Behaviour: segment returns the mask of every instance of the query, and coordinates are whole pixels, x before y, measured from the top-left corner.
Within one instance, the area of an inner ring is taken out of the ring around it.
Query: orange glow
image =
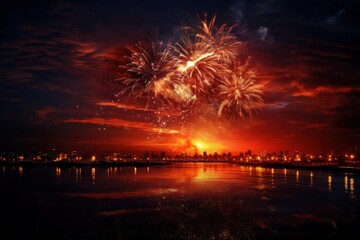
[[[85,123],[89,124],[106,125],[116,127],[127,127],[141,130],[149,132],[161,133],[174,134],[178,133],[178,131],[173,129],[161,128],[152,127],[154,126],[150,123],[129,121],[121,119],[114,119],[94,118],[89,118],[87,119],[71,119],[65,120],[65,122],[74,123]]]
[[[225,145],[221,142],[218,140],[210,138],[206,138],[202,136],[191,138],[181,137],[181,136],[174,139],[170,142],[168,146],[170,147],[171,151],[177,153],[181,152],[192,155],[198,153],[196,154],[201,154],[204,152],[209,152],[207,153],[212,154],[215,152],[221,153],[227,149],[226,145]]]
[[[105,106],[114,107],[122,109],[131,110],[143,111],[154,112],[155,110],[153,109],[145,108],[133,105],[125,104],[122,103],[108,102],[103,101],[101,102],[96,103],[96,105],[101,106]]]
[[[194,144],[199,150],[203,150],[205,148],[203,143],[199,142],[195,142],[194,140]]]
[[[96,178],[96,169],[95,168],[91,168],[91,174],[92,182],[94,185]]]
[[[219,177],[217,173],[211,169],[207,169],[205,172],[205,169],[199,169],[196,174],[193,180],[196,182],[209,181],[207,180],[217,178]]]

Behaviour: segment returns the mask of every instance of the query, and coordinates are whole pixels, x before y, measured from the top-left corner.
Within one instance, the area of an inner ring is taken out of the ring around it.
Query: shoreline
[[[311,164],[287,163],[282,163],[266,162],[267,163],[250,162],[216,161],[196,161],[191,160],[187,161],[174,161],[152,162],[122,162],[118,163],[114,162],[95,162],[91,163],[83,162],[32,162],[28,161],[16,162],[0,162],[0,166],[10,166],[33,167],[41,167],[45,166],[54,167],[88,167],[86,166],[95,167],[125,167],[129,166],[138,167],[163,166],[166,166],[178,163],[222,163],[233,164],[241,166],[261,167],[268,168],[285,169],[314,170],[329,171],[333,171],[355,173],[360,173],[360,165],[356,166],[333,164]]]

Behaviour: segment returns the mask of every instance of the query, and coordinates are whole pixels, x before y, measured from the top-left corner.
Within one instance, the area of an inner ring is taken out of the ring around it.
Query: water
[[[45,167],[0,167],[1,207],[1,239],[194,239],[300,239],[318,237],[322,239],[342,239],[346,237],[353,239],[360,236],[360,209],[359,174],[337,172],[247,167],[223,163],[180,163],[167,166],[155,167],[93,167],[71,168]]]

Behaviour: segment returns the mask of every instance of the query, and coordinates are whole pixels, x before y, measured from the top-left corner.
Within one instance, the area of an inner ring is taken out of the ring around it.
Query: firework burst
[[[206,43],[199,38],[190,36],[186,34],[179,42],[175,44],[174,49],[176,55],[178,68],[177,69],[180,75],[182,76],[184,84],[188,85],[194,92],[196,96],[207,91],[219,74],[224,67],[218,62],[218,58],[212,45]]]
[[[149,42],[140,42],[128,47],[129,52],[129,56],[127,56],[128,64],[121,67],[125,68],[124,76],[120,78],[124,87],[119,94],[127,94],[136,98],[147,97],[149,101],[161,97],[167,98],[172,95],[174,84],[181,84],[179,79],[174,73],[177,69],[176,62],[170,50],[170,45],[159,41],[151,41]]]
[[[226,24],[222,24],[219,28],[215,24],[216,20],[216,16],[207,21],[205,16],[204,20],[200,20],[200,23],[198,27],[197,33],[197,37],[207,44],[212,46],[217,57],[218,62],[228,64],[236,60],[240,51],[241,43],[238,39],[234,33],[235,25],[229,26]]]
[[[255,75],[255,71],[251,70],[246,71],[242,68],[238,68],[226,74],[218,86],[218,99],[219,105],[218,112],[218,116],[226,115],[231,117],[231,118],[251,116],[256,113],[263,108],[264,102],[262,96],[262,92],[259,85],[254,80]]]
[[[128,53],[125,59],[128,63],[121,66],[123,74],[119,79],[123,85],[119,95],[126,95],[131,99],[141,99],[147,102],[146,108],[150,102],[155,111],[155,116],[147,118],[160,130],[164,127],[171,127],[176,128],[184,132],[191,133],[191,129],[196,130],[198,125],[211,126],[214,122],[218,126],[226,126],[221,123],[224,118],[235,119],[250,117],[261,110],[264,104],[261,88],[254,80],[255,72],[246,61],[241,66],[238,59],[242,44],[238,39],[234,32],[236,26],[229,26],[225,24],[216,26],[216,16],[207,21],[205,16],[205,20],[199,20],[199,24],[195,26],[184,26],[181,38],[177,41],[165,43],[156,39],[152,41],[142,41],[127,48]],[[171,116],[164,113],[172,112]]]

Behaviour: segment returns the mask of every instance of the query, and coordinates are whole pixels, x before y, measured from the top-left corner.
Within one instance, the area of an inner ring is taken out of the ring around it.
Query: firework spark
[[[172,55],[169,45],[159,41],[152,41],[148,42],[140,42],[128,47],[130,54],[127,58],[129,63],[123,67],[126,69],[124,76],[117,80],[122,80],[124,88],[118,93],[122,95],[126,93],[137,98],[146,97],[153,100],[160,96],[167,97],[168,93],[172,91],[170,88],[179,81],[174,73],[177,68],[176,62]]]
[[[215,119],[236,119],[251,116],[259,111],[264,105],[261,88],[254,80],[255,71],[249,67],[248,62],[240,66],[239,53],[242,46],[235,33],[235,26],[230,26],[226,24],[216,26],[216,17],[211,18],[208,22],[205,15],[204,21],[200,19],[197,26],[184,26],[180,40],[166,43],[159,41],[143,41],[128,47],[127,64],[122,66],[124,73],[119,79],[123,85],[119,94],[126,95],[132,99],[143,99],[147,102],[145,110],[151,102],[156,116],[146,118],[158,129],[172,127],[191,134],[191,128],[195,129],[199,122],[205,126],[211,126],[211,122],[223,126]],[[161,112],[171,112],[178,112],[168,117]]]
[[[209,45],[212,45],[216,54],[218,58],[218,62],[228,64],[235,61],[238,56],[242,43],[238,39],[234,33],[235,25],[229,27],[227,24],[223,24],[219,27],[215,26],[216,16],[215,16],[208,21],[207,22],[206,15],[204,20],[200,20],[200,23],[198,28],[197,35],[203,41]]]
[[[239,67],[238,70],[229,72],[228,76],[224,76],[223,80],[219,83],[218,88],[218,100],[220,104],[218,110],[218,115],[219,117],[225,114],[229,115],[231,117],[241,117],[252,116],[254,112],[257,112],[263,107],[264,103],[262,96],[262,92],[259,85],[257,85],[254,79],[255,73],[254,71],[245,71]]]
[[[214,51],[213,46],[203,41],[199,38],[190,36],[186,34],[179,42],[175,44],[174,49],[176,55],[179,73],[182,75],[184,83],[191,87],[197,96],[201,92],[205,92],[208,88],[214,81],[223,67],[217,60],[218,58]]]

